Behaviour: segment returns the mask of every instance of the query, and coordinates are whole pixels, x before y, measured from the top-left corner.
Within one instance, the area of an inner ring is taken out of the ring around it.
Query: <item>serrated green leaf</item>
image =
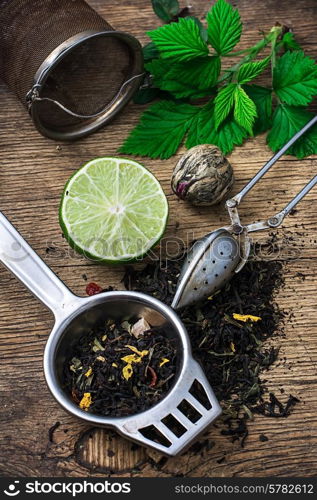
[[[189,128],[185,145],[188,149],[197,145],[206,143],[207,140],[210,134],[210,129],[205,127],[205,124],[213,117],[214,109],[213,101],[209,101],[208,103],[200,108],[199,111],[194,117]],[[205,130],[205,136],[201,133]]]
[[[267,137],[267,142],[273,152],[280,150],[307,122],[313,118],[313,114],[300,107],[296,107],[285,105],[278,105],[273,116],[273,123],[272,128]],[[299,139],[294,144],[286,153],[296,156],[300,159],[313,154],[317,154],[317,126],[315,125]]]
[[[151,61],[152,59],[160,57],[159,56],[159,52],[157,48],[153,42],[151,42],[149,43],[143,47],[143,57],[145,62]]]
[[[184,62],[199,57],[203,57],[208,55],[208,45],[201,39],[200,30],[196,22],[191,18],[181,18],[178,22],[163,26],[147,33],[155,44],[159,51],[162,58],[173,60],[179,62]]]
[[[171,65],[169,61],[160,59],[154,60],[150,63],[146,65],[146,69],[150,72],[153,77],[153,84],[160,89],[164,91],[170,92],[175,98],[180,99],[187,98],[197,94],[198,90],[193,86],[189,83],[185,83],[179,78],[174,79],[170,77],[170,71],[173,75],[174,71],[175,65]],[[204,97],[207,93],[203,93],[199,97]]]
[[[269,56],[262,60],[263,61],[250,62],[243,64],[239,69],[237,77],[237,80],[239,84],[244,84],[254,79],[262,73],[269,63],[271,58]]]
[[[173,17],[177,15],[179,11],[179,4],[178,0],[152,0],[152,6],[155,13],[160,19],[166,22],[167,22],[173,19]]]
[[[301,47],[295,39],[295,37],[294,33],[290,32],[288,32],[284,34],[282,39],[281,41],[283,45],[285,50],[302,50]]]
[[[272,123],[272,90],[261,86],[255,85],[244,85],[243,87],[247,94],[252,99],[256,106],[257,116],[254,123],[253,128],[254,135],[256,135],[266,131],[271,127]]]
[[[185,98],[193,96],[197,97],[200,96],[202,97],[208,94],[216,83],[220,72],[220,58],[217,56],[211,57],[198,58],[188,63],[176,63],[172,65],[166,60],[159,59],[145,65],[146,69],[154,76],[154,84],[163,90],[168,91],[177,98]]]
[[[209,42],[219,55],[224,55],[231,51],[239,41],[242,33],[242,24],[238,10],[233,8],[229,3],[224,0],[218,0],[210,10],[207,15],[208,31]]]
[[[216,131],[215,124],[214,105],[210,103],[201,110],[199,119],[200,135],[200,144],[212,144],[218,146],[224,155],[230,153],[236,145],[241,145],[248,136],[247,131],[237,123],[231,113]]]
[[[247,94],[242,87],[238,85],[235,90],[234,97],[234,117],[237,123],[247,130],[250,135],[253,135],[252,129],[257,113],[255,104],[252,100]]]
[[[190,18],[194,20],[198,26],[199,28],[201,37],[204,42],[207,42],[208,40],[208,32],[207,30],[202,23],[197,17],[193,16],[187,16],[187,18]]]
[[[217,129],[221,123],[222,123],[229,114],[234,104],[234,96],[237,85],[231,82],[230,84],[222,88],[218,93],[215,99],[215,125]]]
[[[176,104],[172,101],[161,101],[154,104],[144,112],[138,125],[132,131],[122,146],[119,151],[126,154],[130,154],[166,159],[175,154],[195,116],[200,110],[200,108],[183,103]]]
[[[288,51],[279,59],[274,70],[273,79],[273,87],[280,100],[287,104],[297,106],[304,106],[308,104],[317,93],[317,66],[314,60],[308,57],[306,57],[302,51],[298,51],[290,52]]]
[[[194,117],[191,122],[188,132],[185,144],[188,149],[189,149],[197,145],[201,144],[200,135],[200,112],[194,116]]]

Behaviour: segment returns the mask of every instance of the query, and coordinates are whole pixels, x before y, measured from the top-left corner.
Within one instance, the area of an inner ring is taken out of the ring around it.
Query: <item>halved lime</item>
[[[95,159],[89,162],[80,169],[70,178],[65,187],[60,206],[60,223],[64,234],[71,246],[91,259],[110,263],[125,262],[138,259],[147,253],[159,240],[163,234],[166,226],[168,214],[168,205],[166,197],[158,181],[151,172],[135,161],[121,158],[106,157]]]

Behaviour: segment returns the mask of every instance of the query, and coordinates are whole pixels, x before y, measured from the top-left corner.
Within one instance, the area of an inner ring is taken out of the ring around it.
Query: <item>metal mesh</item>
[[[26,95],[33,85],[36,72],[46,58],[59,46],[73,36],[88,30],[113,31],[112,27],[82,0],[0,0],[0,76],[17,95],[26,107]],[[133,63],[133,55],[128,44],[114,36],[102,36],[97,38],[89,39],[77,46],[49,72],[49,75],[41,92],[41,97],[48,97],[57,101],[77,114],[84,115],[97,113],[113,100],[125,81],[130,77]],[[66,113],[51,102],[43,101],[38,108],[46,127],[67,126],[75,125],[83,121]]]

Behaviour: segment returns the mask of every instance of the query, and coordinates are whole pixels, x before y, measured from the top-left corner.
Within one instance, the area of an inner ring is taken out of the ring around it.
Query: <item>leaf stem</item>
[[[247,49],[246,49],[234,52],[231,52],[227,54],[224,54],[223,57],[230,57],[235,56],[242,55],[246,53],[249,53],[251,49],[249,48]]]
[[[271,57],[272,58],[276,55],[275,50],[276,42],[282,31],[282,27],[278,26],[274,26],[267,35],[253,46],[245,51],[249,52],[237,63],[230,68],[225,71],[216,84],[219,84],[228,79],[231,81],[242,65],[255,59],[259,52],[266,48],[270,43],[272,44]],[[240,51],[241,53],[246,52],[244,51]]]

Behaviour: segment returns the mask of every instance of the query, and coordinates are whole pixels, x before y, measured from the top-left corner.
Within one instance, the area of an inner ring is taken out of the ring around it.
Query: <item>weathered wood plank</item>
[[[0,304],[1,400],[0,467],[3,474],[15,476],[72,476],[106,474],[168,476],[172,474],[186,474],[190,476],[287,476],[294,475],[311,476],[317,473],[317,369],[317,307],[316,303],[317,217],[316,193],[312,192],[300,206],[296,214],[286,220],[278,238],[281,249],[277,248],[272,257],[284,259],[286,283],[277,300],[282,308],[293,309],[294,316],[285,327],[285,336],[274,341],[281,346],[280,360],[264,376],[269,390],[285,389],[285,396],[291,393],[302,400],[284,423],[259,416],[250,424],[250,434],[244,449],[232,443],[215,427],[210,429],[209,437],[216,444],[201,455],[189,452],[162,465],[161,456],[141,449],[131,449],[131,444],[107,431],[93,430],[65,414],[47,392],[42,371],[42,358],[45,342],[52,325],[52,316],[5,270],[0,268],[1,297]],[[111,269],[90,263],[70,250],[61,235],[57,215],[60,195],[64,184],[72,172],[92,157],[114,154],[128,132],[137,121],[142,108],[132,104],[107,128],[79,142],[72,144],[58,144],[42,137],[34,130],[26,111],[1,84],[0,103],[0,172],[1,208],[44,259],[75,293],[84,294],[86,283],[83,274],[90,281],[121,287],[122,268]],[[305,0],[296,3],[285,0],[268,0],[253,2],[240,0],[235,3],[240,8],[246,31],[242,47],[257,42],[259,29],[268,29],[277,21],[291,26],[308,53],[316,57],[317,45],[316,23],[317,9],[315,0]],[[241,215],[248,221],[261,219],[280,209],[316,171],[316,157],[300,161],[285,156],[279,163],[248,196],[241,207]],[[169,199],[171,215],[162,254],[176,252],[178,239],[187,242],[227,222],[224,207],[195,209],[176,199],[170,190],[170,175],[182,151],[168,161],[142,160],[160,180]],[[144,43],[147,39],[144,32],[158,25],[148,0],[130,1],[115,0],[111,3],[101,0],[90,0],[90,4],[114,26],[133,33]],[[234,190],[238,191],[271,155],[263,136],[249,141],[230,156],[236,178]],[[203,0],[194,0],[194,12],[202,17],[210,2]],[[267,233],[255,235],[258,241],[266,241]],[[57,422],[61,424],[49,437],[49,429]],[[261,432],[268,436],[269,442],[258,441]],[[302,280],[297,273],[303,273],[307,279]]]

